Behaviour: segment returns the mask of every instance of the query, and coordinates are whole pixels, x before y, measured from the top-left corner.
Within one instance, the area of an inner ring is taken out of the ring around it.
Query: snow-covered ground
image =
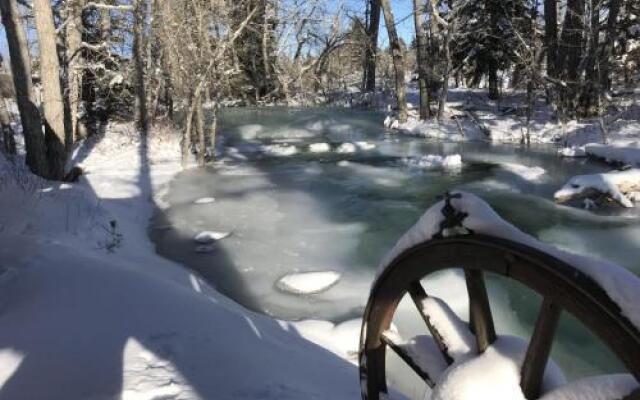
[[[331,323],[289,323],[252,313],[215,291],[197,275],[157,255],[147,235],[147,224],[167,182],[180,170],[178,139],[169,133],[154,132],[143,142],[128,126],[112,126],[104,136],[86,141],[74,155],[74,163],[83,166],[85,174],[76,185],[44,182],[0,156],[0,310],[0,397],[10,399],[232,399],[249,398],[272,399],[354,399],[360,395],[356,367],[346,359],[347,350],[331,338],[342,335]],[[334,348],[330,351],[306,339],[305,335]]]
[[[439,123],[433,119],[426,121],[418,121],[416,107],[420,100],[416,89],[410,84],[408,91],[410,118],[406,123],[400,123],[390,114],[385,121],[385,125],[393,130],[419,136],[451,140],[487,140],[495,142],[511,142],[518,143],[524,138],[527,131],[524,96],[522,92],[511,93],[505,92],[501,101],[488,100],[486,90],[476,89],[451,89],[449,95],[444,119]],[[572,119],[563,125],[552,119],[553,114],[543,99],[538,99],[529,128],[529,135],[532,143],[554,143],[569,149],[586,145],[586,153],[613,162],[634,165],[640,165],[640,92],[636,91],[615,99],[616,110],[604,117],[601,125],[598,117],[577,121]],[[564,149],[563,156],[574,156],[582,153]],[[601,144],[606,137],[606,144]]]

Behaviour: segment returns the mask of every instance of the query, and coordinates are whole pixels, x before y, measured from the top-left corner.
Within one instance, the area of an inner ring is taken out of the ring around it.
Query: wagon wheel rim
[[[547,364],[560,314],[565,311],[576,318],[602,341],[624,365],[635,379],[640,383],[640,332],[621,312],[620,308],[596,282],[578,269],[539,250],[516,242],[480,234],[435,239],[421,243],[405,251],[393,260],[374,283],[364,315],[360,344],[360,375],[363,399],[378,400],[381,393],[387,393],[386,374],[386,352],[389,347],[428,385],[433,388],[435,380],[396,345],[384,333],[389,329],[398,304],[405,294],[409,294],[433,339],[448,364],[452,364],[452,359],[421,306],[428,295],[419,281],[435,272],[463,266],[469,300],[470,328],[475,333],[478,355],[495,341],[496,337],[490,305],[483,278],[484,272],[490,272],[519,282],[541,295],[543,299],[522,366],[520,386],[525,397],[530,400],[540,397],[543,375]],[[636,390],[626,398],[631,399],[640,398],[640,390]]]

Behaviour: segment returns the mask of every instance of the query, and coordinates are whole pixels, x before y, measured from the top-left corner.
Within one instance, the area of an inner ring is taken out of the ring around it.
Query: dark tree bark
[[[65,130],[64,118],[65,114],[60,79],[60,68],[56,40],[57,35],[53,20],[53,15],[50,0],[33,0],[34,18],[37,32],[40,56],[40,69],[42,84],[46,151],[49,164],[49,174],[51,179],[62,180],[65,174],[65,166],[67,159],[67,150],[71,149],[72,137]]]
[[[603,48],[602,49],[600,57],[601,62],[600,67],[600,87],[602,91],[606,91],[610,90],[611,86],[610,72],[613,53],[614,44],[617,38],[617,20],[620,13],[620,9],[622,4],[622,0],[609,0],[609,13],[606,28],[606,36]]]
[[[427,52],[427,36],[424,24],[423,15],[424,4],[422,4],[420,0],[413,0],[414,20],[416,35],[416,41],[417,49],[416,49],[418,73],[418,79],[420,98],[420,119],[424,120],[430,118],[430,110],[429,105],[430,101],[429,94],[428,81],[427,62],[426,58]]]
[[[562,71],[561,76],[566,84],[566,88],[563,92],[562,101],[566,109],[572,113],[576,111],[580,86],[579,77],[579,72],[584,46],[584,21],[585,7],[584,0],[568,0],[559,49],[558,64]]]
[[[558,61],[558,31],[557,8],[557,0],[544,0],[544,37],[546,60],[546,67],[547,75],[554,80],[558,78],[558,69],[557,65]],[[556,90],[551,86],[547,91],[547,103],[554,103]]]
[[[31,76],[31,62],[28,50],[28,44],[26,34],[23,27],[16,0],[1,0],[0,5],[0,10],[2,14],[2,22],[5,28],[11,61],[12,72],[18,106],[25,140],[26,152],[26,162],[32,172],[39,176],[47,178],[49,173],[44,140],[41,117],[36,105]]]
[[[369,19],[367,29],[367,33],[369,40],[368,45],[365,51],[364,80],[364,90],[367,92],[375,92],[376,86],[376,61],[378,40],[380,16],[381,16],[381,5],[380,0],[368,0],[369,14]]]
[[[10,155],[16,155],[16,145],[14,136],[14,132],[11,126],[11,120],[10,115],[6,106],[6,101],[4,98],[0,98],[0,124],[2,132],[3,142],[3,151]]]
[[[200,166],[204,166],[206,162],[206,140],[205,125],[203,107],[203,100],[201,95],[196,98],[195,109],[195,117],[196,127],[198,142],[198,162]]]
[[[405,67],[403,54],[399,38],[396,29],[394,17],[391,8],[390,0],[380,0],[381,6],[383,12],[388,33],[389,40],[393,61],[395,76],[395,84],[398,113],[398,118],[401,123],[406,122],[408,114],[406,98],[405,77]]]

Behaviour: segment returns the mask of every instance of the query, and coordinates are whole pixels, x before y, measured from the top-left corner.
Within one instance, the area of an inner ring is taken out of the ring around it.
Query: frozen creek
[[[611,260],[640,275],[640,219],[636,210],[610,210],[594,213],[554,204],[552,194],[572,176],[610,170],[607,166],[582,159],[559,158],[552,147],[532,147],[524,151],[516,146],[434,141],[391,134],[382,128],[383,115],[372,112],[335,109],[227,109],[222,113],[219,163],[212,167],[184,172],[171,184],[165,200],[169,206],[157,214],[150,229],[159,253],[196,270],[222,292],[252,310],[288,320],[322,319],[340,322],[361,316],[378,263],[399,238],[442,192],[455,188],[475,193],[484,199],[504,218],[535,237],[568,250]],[[563,315],[552,356],[570,378],[623,370],[612,355],[576,322]],[[490,276],[488,282],[498,333],[528,337],[536,317],[539,300],[535,294],[501,278]],[[324,291],[310,295],[284,293],[276,283],[290,273],[336,271],[341,279]],[[465,318],[466,296],[463,280],[454,272],[432,277],[426,288],[445,299]],[[415,168],[415,161],[426,155],[447,156],[461,154],[463,166],[455,168]],[[229,236],[215,243],[210,252],[195,252],[194,236],[203,231],[231,232]],[[414,330],[421,327],[418,315],[401,305],[400,320]]]

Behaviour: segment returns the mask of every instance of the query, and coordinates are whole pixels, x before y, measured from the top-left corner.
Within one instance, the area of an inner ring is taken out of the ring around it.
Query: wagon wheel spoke
[[[430,320],[430,318],[424,306],[424,302],[429,297],[419,281],[416,281],[411,284],[409,288],[409,293],[421,316],[441,353],[448,365],[453,364],[453,359],[448,352],[442,336],[433,325]]]
[[[394,351],[417,375],[421,377],[426,384],[432,389],[435,385],[434,380],[430,377],[429,373],[424,370],[414,358],[412,354],[406,349],[397,334],[387,331],[382,333],[381,337],[381,341]]]
[[[471,329],[475,334],[478,352],[483,353],[489,345],[495,341],[496,335],[488,297],[485,286],[483,272],[475,269],[465,269],[464,273],[469,300],[469,316]]]
[[[524,395],[528,399],[534,399],[539,397],[540,393],[541,385],[551,349],[553,344],[555,332],[558,324],[562,309],[549,298],[544,298],[537,319],[536,323],[525,357],[521,370],[521,381],[520,385]]]

